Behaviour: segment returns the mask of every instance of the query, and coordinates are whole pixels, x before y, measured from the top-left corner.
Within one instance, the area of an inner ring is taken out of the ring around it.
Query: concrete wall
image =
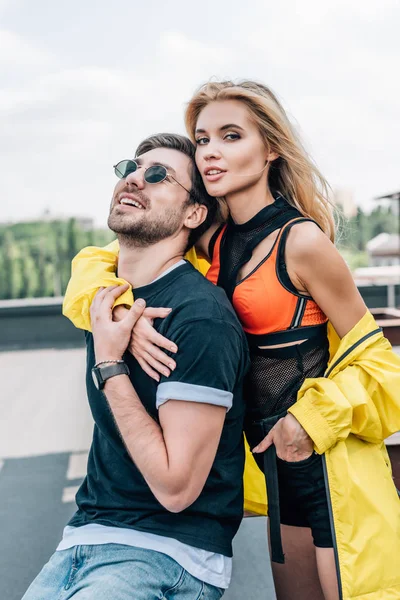
[[[62,314],[62,298],[44,298],[40,299],[5,301],[0,301],[0,350],[44,348],[67,348],[84,346],[84,332],[75,328]]]
[[[359,290],[368,308],[383,308],[388,306],[388,286],[382,285],[378,285],[374,286],[360,286]],[[395,306],[398,307],[400,306],[400,285],[394,285],[395,302]]]
[[[56,298],[39,298],[23,300],[10,300],[0,301],[0,350],[44,348],[67,348],[84,346],[84,336],[82,331],[75,328],[62,314],[62,297]],[[378,308],[387,307],[387,286],[367,286],[359,288],[368,308]],[[396,306],[400,306],[400,285],[395,286]]]

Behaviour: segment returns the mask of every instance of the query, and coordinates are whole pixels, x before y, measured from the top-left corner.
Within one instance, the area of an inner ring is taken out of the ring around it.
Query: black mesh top
[[[304,328],[304,334],[299,335],[298,339],[306,339],[303,343],[282,348],[262,349],[257,346],[267,345],[265,338],[257,340],[257,336],[249,336],[251,366],[245,380],[245,397],[249,421],[255,421],[275,415],[287,409],[296,402],[298,391],[306,378],[323,376],[327,366],[329,357],[329,347],[325,323],[313,328]],[[277,195],[274,203],[266,207],[245,224],[239,225],[229,220],[220,245],[220,270],[217,284],[224,288],[231,301],[241,267],[249,261],[253,250],[261,241],[293,219],[302,216],[297,209],[293,208],[281,195]],[[286,343],[284,336],[280,343]]]

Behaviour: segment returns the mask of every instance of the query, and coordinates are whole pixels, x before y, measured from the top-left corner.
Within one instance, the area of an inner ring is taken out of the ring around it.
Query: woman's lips
[[[225,175],[226,171],[221,171],[218,173],[214,174],[210,174],[206,173],[205,175],[205,179],[209,182],[213,182],[217,181],[223,177]]]

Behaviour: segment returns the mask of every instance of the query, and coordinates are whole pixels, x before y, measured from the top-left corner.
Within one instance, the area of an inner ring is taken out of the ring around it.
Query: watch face
[[[97,375],[97,370],[93,368],[91,372],[92,373],[92,377],[94,384],[96,388],[96,389],[100,389],[99,384],[98,378]]]

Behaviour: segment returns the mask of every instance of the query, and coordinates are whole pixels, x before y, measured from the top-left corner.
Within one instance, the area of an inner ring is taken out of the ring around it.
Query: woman
[[[271,555],[278,599],[300,597],[298,590],[310,587],[310,571],[298,568],[312,537],[303,534],[311,531],[315,548],[314,569],[318,571],[320,586],[314,588],[311,598],[387,600],[400,597],[400,576],[395,557],[400,552],[400,504],[390,474],[390,467],[383,439],[400,428],[400,408],[394,392],[400,381],[399,363],[366,308],[344,262],[333,245],[334,225],[324,180],[303,149],[277,99],[266,87],[252,82],[223,82],[204,85],[189,103],[186,113],[187,130],[197,146],[196,162],[209,194],[225,200],[230,214],[227,224],[213,227],[203,237],[197,249],[212,262],[207,278],[225,289],[248,335],[252,364],[245,386],[248,408],[246,433],[260,468],[265,472],[269,501]],[[133,352],[148,373],[164,372],[171,359],[151,342],[167,348],[167,341],[156,336],[143,324],[133,335]],[[329,345],[327,331],[328,318],[341,341]],[[66,298],[67,316],[71,316],[71,306],[82,307],[70,297]],[[248,499],[256,506],[260,497],[256,490]],[[95,285],[104,285],[104,279],[98,278]],[[287,560],[284,565],[281,537]]]

